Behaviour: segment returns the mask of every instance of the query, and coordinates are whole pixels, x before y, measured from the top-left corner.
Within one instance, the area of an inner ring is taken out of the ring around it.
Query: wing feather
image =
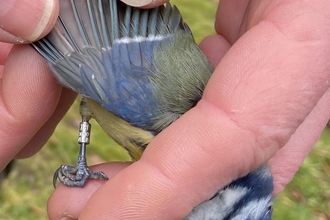
[[[153,125],[152,119],[160,114],[153,92],[151,83],[149,79],[151,74],[157,74],[157,69],[154,58],[154,48],[160,46],[165,41],[178,29],[184,30],[190,35],[190,31],[183,22],[180,14],[176,7],[172,7],[169,3],[164,6],[149,10],[135,9],[115,0],[60,0],[60,13],[57,24],[49,35],[33,44],[37,51],[48,60],[51,69],[60,84],[97,101],[101,105],[119,117],[124,119],[134,125],[147,129]]]

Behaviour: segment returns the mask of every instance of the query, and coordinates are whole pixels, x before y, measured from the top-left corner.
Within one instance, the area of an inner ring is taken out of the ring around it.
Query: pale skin
[[[48,212],[50,219],[60,219],[65,216],[74,219],[123,219],[179,219],[186,215],[192,208],[210,197],[220,188],[238,177],[243,176],[263,163],[269,161],[275,180],[275,196],[279,193],[291,179],[312,147],[319,137],[330,116],[330,95],[328,91],[330,75],[330,3],[326,0],[261,0],[257,1],[221,0],[216,17],[216,30],[218,34],[207,37],[200,45],[202,49],[216,67],[214,74],[207,86],[203,97],[196,107],[191,110],[156,137],[148,147],[140,161],[133,164],[104,164],[92,169],[104,171],[111,179],[107,182],[89,181],[84,188],[71,188],[59,186],[50,197],[48,204]],[[75,97],[74,93],[60,87],[49,72],[43,59],[28,45],[19,45],[43,37],[53,27],[58,11],[58,5],[56,0],[51,4],[45,4],[46,0],[0,0],[0,134],[0,169],[4,167],[13,157],[23,158],[35,154],[47,140]],[[143,6],[147,1],[125,0]],[[162,4],[164,2],[155,0],[150,7]],[[39,24],[41,16],[48,21]],[[48,13],[44,13],[44,8],[48,8]]]

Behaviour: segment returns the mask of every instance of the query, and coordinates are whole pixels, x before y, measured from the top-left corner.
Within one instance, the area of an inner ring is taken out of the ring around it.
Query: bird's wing
[[[146,128],[150,127],[150,118],[158,114],[155,98],[152,93],[152,87],[148,75],[158,73],[153,56],[154,48],[169,40],[174,31],[180,29],[189,34],[191,33],[188,27],[182,20],[181,15],[175,6],[172,7],[169,3],[164,6],[149,10],[135,9],[115,0],[60,0],[60,13],[56,27],[44,38],[32,44],[36,50],[46,58],[50,64],[50,68],[60,84],[95,100],[109,111],[133,124]]]

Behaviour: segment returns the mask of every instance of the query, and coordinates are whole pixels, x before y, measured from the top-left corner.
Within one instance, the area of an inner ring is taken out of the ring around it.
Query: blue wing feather
[[[105,96],[103,99],[102,106],[134,125],[145,128],[150,128],[151,119],[158,115],[156,100],[152,92],[152,86],[149,80],[149,76],[152,72],[154,61],[151,56],[146,55],[148,50],[152,50],[152,45],[138,42],[131,44],[115,42],[110,50],[106,51],[103,51],[102,56],[105,72],[107,72],[106,80],[99,80],[98,82],[101,88],[107,88]],[[146,51],[143,54],[142,51]],[[95,88],[89,88],[92,90]]]
[[[91,98],[116,115],[134,125],[149,130],[152,124],[152,119],[159,114],[148,76],[156,73],[154,54],[154,47],[166,41],[177,29],[181,29],[191,34],[182,21],[181,15],[177,9],[168,4],[162,8],[160,14],[158,8],[151,10],[144,10],[134,9],[120,2],[109,0],[74,0],[70,1],[60,1],[60,15],[57,26],[48,36],[32,44],[49,62],[54,75],[61,84],[87,97]]]

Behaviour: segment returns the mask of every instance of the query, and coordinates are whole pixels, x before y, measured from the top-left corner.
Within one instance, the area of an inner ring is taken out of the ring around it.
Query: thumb
[[[55,23],[58,15],[58,1],[56,0],[0,0],[0,41],[11,43],[28,43],[36,40],[43,37],[51,30]]]

